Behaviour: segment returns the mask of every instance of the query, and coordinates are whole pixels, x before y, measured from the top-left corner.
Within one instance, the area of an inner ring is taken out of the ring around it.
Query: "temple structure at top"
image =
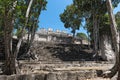
[[[34,41],[41,41],[50,42],[54,42],[67,43],[72,42],[70,41],[74,39],[74,41],[78,44],[82,43],[80,42],[83,41],[82,39],[77,37],[73,38],[72,34],[67,33],[66,31],[62,31],[58,30],[54,31],[53,30],[52,28],[46,29],[42,28],[38,30],[35,34]],[[28,34],[26,34],[23,39],[27,39],[28,38]]]

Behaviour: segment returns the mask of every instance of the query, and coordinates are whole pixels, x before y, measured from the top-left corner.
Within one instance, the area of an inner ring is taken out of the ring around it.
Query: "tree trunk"
[[[119,66],[118,75],[118,79],[120,80],[120,68]],[[120,29],[119,32],[119,41],[118,39],[119,43],[119,48],[120,46]],[[120,48],[119,50],[119,57],[120,55]],[[120,58],[119,61],[120,62]],[[118,64],[120,65],[120,63]]]
[[[16,74],[16,58],[14,56],[12,46],[12,37],[13,35],[12,34],[14,26],[13,27],[14,22],[13,17],[13,13],[12,12],[14,11],[17,4],[17,2],[16,0],[13,4],[12,8],[9,10],[8,11],[6,7],[5,10],[4,19],[3,17],[4,21],[4,38],[5,52],[5,61],[4,65],[3,72],[8,75],[15,74]]]
[[[98,55],[98,31],[97,18],[95,13],[93,16],[93,29],[94,41],[94,56],[92,57],[97,57]]]
[[[33,22],[32,29],[30,30],[32,30],[30,34],[30,37],[31,35],[29,42],[28,40],[27,49],[27,54],[31,55],[33,55],[31,54],[30,53],[30,49],[32,44],[34,40],[35,33],[36,29],[35,26],[36,28],[35,22]],[[34,59],[33,57],[32,59]],[[31,56],[31,57],[32,57],[33,56]]]
[[[107,0],[106,2],[108,13],[110,18],[111,24],[110,28],[111,28],[112,37],[113,45],[115,49],[115,54],[116,60],[115,65],[111,68],[113,69],[109,69],[111,70],[105,72],[103,76],[106,77],[112,77],[117,73],[119,66],[119,46],[118,42],[119,44],[118,39],[117,26],[115,20],[115,18],[113,14],[113,10],[111,0]],[[118,77],[118,80],[120,80],[120,77]]]
[[[28,22],[29,12],[30,14],[31,7],[33,3],[33,0],[30,0],[26,13],[26,17],[25,26],[23,26],[23,28],[21,32],[21,37],[18,42],[17,45],[16,49],[14,53],[14,56],[17,58],[20,47],[23,39],[23,37],[25,33],[24,32]]]
[[[15,64],[16,66],[15,59],[15,58],[12,51],[12,31],[13,29],[12,18],[8,16],[7,17],[7,13],[4,17],[4,22],[5,20],[4,25],[4,36],[5,50],[5,61],[4,65],[5,63],[4,70],[3,72],[8,75],[15,74],[16,73],[16,69]]]
[[[26,27],[28,22],[28,18],[31,8],[33,1],[34,0],[31,0],[28,6],[28,8],[26,12],[26,20],[25,25],[22,30],[22,33],[21,38],[20,38],[16,48],[14,52],[12,50],[12,45],[11,41],[12,43],[12,38],[13,24],[12,19],[13,21],[13,16],[9,15],[8,16],[8,11],[7,10],[5,11],[4,20],[4,36],[5,50],[5,62],[4,73],[8,75],[15,74],[17,73],[17,69],[16,71],[17,67],[18,67],[16,61],[17,63],[17,56],[21,45],[22,39],[23,35],[24,37],[24,33],[25,27]]]
[[[112,48],[112,42],[109,35],[105,34],[101,36],[100,37],[100,50],[102,59],[107,61],[114,62],[115,58],[115,54]]]
[[[90,37],[89,39],[90,35],[89,37],[89,32],[87,30],[88,40],[88,49],[90,49]]]

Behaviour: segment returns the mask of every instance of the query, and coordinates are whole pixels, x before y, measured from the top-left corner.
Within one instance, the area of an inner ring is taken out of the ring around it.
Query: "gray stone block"
[[[1,75],[0,78],[0,80],[7,80],[7,76],[5,75]]]

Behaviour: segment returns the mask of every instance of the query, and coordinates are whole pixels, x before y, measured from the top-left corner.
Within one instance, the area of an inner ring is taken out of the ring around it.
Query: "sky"
[[[66,31],[67,33],[71,33],[71,29],[65,28],[64,29],[64,25],[61,21],[59,15],[65,11],[63,10],[67,7],[65,6],[72,4],[72,1],[74,0],[46,0],[48,1],[47,8],[46,6],[47,10],[41,12],[41,15],[39,17],[39,21],[40,21],[38,25],[39,25],[39,30],[41,28],[45,28],[46,29],[51,28],[55,31],[56,30]],[[83,26],[80,27],[80,30],[77,30],[76,33],[78,32],[82,32],[86,34],[87,34],[87,32],[83,27],[85,23],[86,22],[83,22]],[[114,14],[118,12],[119,10],[120,12],[120,3],[117,8],[114,9]]]

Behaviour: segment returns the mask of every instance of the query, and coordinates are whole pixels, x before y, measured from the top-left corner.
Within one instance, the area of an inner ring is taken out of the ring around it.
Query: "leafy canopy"
[[[88,40],[88,38],[86,34],[84,33],[77,33],[77,35],[76,36],[85,40]]]
[[[75,30],[78,30],[82,21],[80,10],[78,10],[78,8],[72,4],[68,6],[67,6],[63,13],[60,14],[60,18],[63,23],[64,23],[64,27],[67,28],[71,28],[72,29],[72,33],[75,33]]]
[[[120,32],[120,12],[118,12],[115,16],[117,24],[118,29]]]

